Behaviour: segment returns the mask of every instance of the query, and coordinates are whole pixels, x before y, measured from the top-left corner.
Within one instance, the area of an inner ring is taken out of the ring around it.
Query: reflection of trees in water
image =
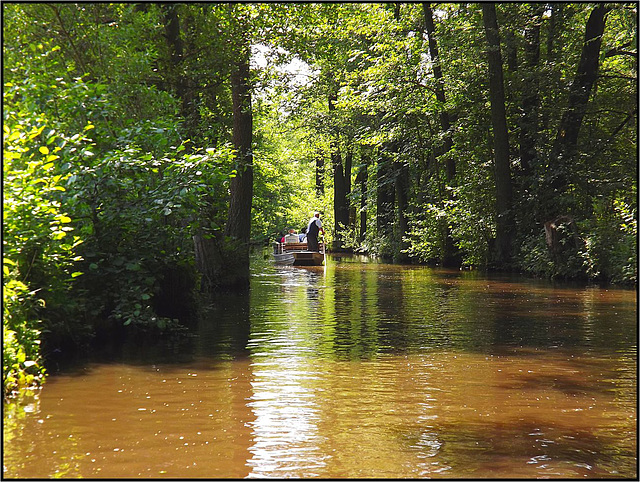
[[[206,302],[199,313],[197,324],[197,353],[201,356],[226,357],[243,357],[248,356],[247,346],[251,330],[251,296],[249,292],[225,293],[206,296]]]
[[[380,328],[381,316],[375,304],[376,297],[375,292],[377,276],[369,270],[345,269],[336,269],[332,274],[331,282],[333,286],[331,302],[336,312],[335,335],[333,342],[333,349],[337,358],[342,359],[367,359],[376,355],[380,349]]]
[[[15,468],[32,447],[52,456],[36,465],[42,473],[27,472],[29,463],[18,469],[23,476],[59,473],[92,477],[96,466],[85,453],[104,455],[100,476],[136,476],[139,466],[168,471],[166,476],[230,476],[357,477],[608,477],[616,472],[623,478],[635,474],[637,388],[635,306],[630,293],[559,289],[545,284],[499,280],[414,267],[364,265],[351,267],[333,265],[324,270],[284,269],[257,277],[248,295],[226,294],[211,298],[197,320],[197,335],[183,354],[188,363],[175,363],[175,353],[167,350],[163,366],[110,364],[63,378],[44,387],[37,414],[24,413],[21,420],[5,424],[5,438],[11,442],[4,459]]]
[[[595,347],[599,344],[623,350],[629,349],[632,338],[628,334],[635,331],[633,308],[614,295],[610,303],[601,297],[603,290],[596,290],[598,298],[586,288],[559,288],[548,283],[496,277],[492,279],[474,273],[434,270],[422,267],[344,263],[334,263],[319,269],[291,269],[272,282],[279,283],[277,293],[273,289],[273,285],[254,283],[251,309],[262,314],[251,323],[284,317],[305,322],[298,328],[309,333],[317,331],[314,342],[322,354],[342,357],[369,358],[380,353],[415,353],[427,350],[450,349],[479,352],[499,352],[520,347],[548,348]]]

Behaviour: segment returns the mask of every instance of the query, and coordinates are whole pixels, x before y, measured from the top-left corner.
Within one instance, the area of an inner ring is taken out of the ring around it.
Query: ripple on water
[[[69,477],[274,478],[599,478],[636,476],[637,325],[634,291],[573,288],[505,277],[492,279],[476,274],[379,264],[371,265],[331,261],[321,269],[255,267],[250,294],[217,296],[202,314],[190,353],[168,354],[153,365],[143,361],[88,365],[78,372],[52,377],[41,391],[5,409],[4,454],[5,477],[34,478]]]

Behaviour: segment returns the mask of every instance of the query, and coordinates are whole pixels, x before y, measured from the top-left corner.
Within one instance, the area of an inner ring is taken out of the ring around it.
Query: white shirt
[[[307,234],[309,232],[311,225],[314,221],[316,223],[319,229],[322,228],[322,224],[320,218],[314,216],[314,217],[311,218],[308,224],[307,230]]]

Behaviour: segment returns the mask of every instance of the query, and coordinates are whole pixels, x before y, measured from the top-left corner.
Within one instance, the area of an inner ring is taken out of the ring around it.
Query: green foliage
[[[316,46],[319,54],[306,57],[322,72],[313,86],[306,88],[317,100],[306,104],[313,129],[321,135],[338,134],[346,146],[356,141],[382,150],[390,142],[397,146],[396,158],[411,166],[413,205],[406,253],[422,261],[437,262],[442,257],[447,226],[464,264],[489,267],[496,221],[491,123],[487,89],[488,82],[481,9],[475,4],[442,4],[435,6],[436,40],[438,44],[446,103],[440,102],[433,93],[437,85],[429,52],[428,39],[423,30],[422,5],[403,5],[366,8],[349,7],[319,10]],[[635,105],[634,55],[637,45],[635,9],[612,4],[603,41],[599,87],[591,96],[581,131],[580,154],[561,164],[550,155],[581,53],[586,21],[593,7],[582,3],[543,9],[528,5],[505,4],[497,8],[502,39],[507,111],[512,155],[512,181],[515,192],[513,215],[518,222],[513,239],[517,249],[516,264],[524,271],[543,275],[633,282],[635,241],[631,235],[621,235],[621,220],[599,214],[596,198],[619,199],[632,205],[638,184],[630,173],[637,172],[637,136],[633,129],[638,112],[625,106]],[[541,226],[548,220],[545,213],[554,211],[574,217],[583,246],[576,247],[573,231],[560,234],[566,245],[563,257],[549,252]],[[522,126],[523,97],[536,87],[535,147],[537,156],[529,167],[517,156]],[[356,227],[345,229],[346,244],[360,250],[366,245],[371,254],[394,252],[398,240],[387,240],[369,229],[366,242],[355,239]],[[524,61],[529,33],[539,27],[540,55],[535,66]],[[452,149],[443,153],[445,136],[440,130],[440,116],[445,109],[451,118]],[[328,115],[321,99],[333,87],[338,94],[333,115]],[[456,180],[444,179],[444,161],[454,160],[457,172]],[[563,184],[561,192],[552,186],[559,178]],[[370,204],[370,219],[377,219]],[[324,25],[341,25],[325,31]],[[613,266],[625,266],[624,273]],[[631,209],[628,219],[636,219]],[[368,190],[374,195],[375,185]]]
[[[12,4],[3,5],[4,143],[4,190],[3,237],[5,277],[5,368],[40,376],[39,337],[51,348],[66,338],[85,345],[103,320],[132,329],[164,331],[177,325],[171,316],[161,316],[157,304],[172,273],[194,274],[193,234],[217,237],[225,230],[233,166],[230,70],[245,40],[265,52],[270,65],[252,71],[254,188],[251,238],[262,243],[288,227],[303,228],[314,210],[322,210],[324,226],[348,247],[374,255],[399,257],[401,252],[423,262],[440,263],[445,253],[445,236],[449,233],[465,265],[488,266],[495,232],[495,188],[486,51],[481,9],[477,4],[434,4],[435,34],[427,36],[422,4],[63,4]],[[504,46],[506,109],[510,135],[516,268],[549,277],[574,277],[637,284],[637,174],[636,91],[637,8],[612,3],[603,40],[598,83],[587,106],[576,155],[559,163],[551,154],[582,48],[585,24],[592,4],[555,4],[541,8],[527,4],[501,4],[496,7]],[[344,196],[333,193],[337,169],[330,161],[339,150],[344,165],[348,151],[353,156],[347,207],[356,212],[347,226],[335,226],[334,207]],[[525,95],[535,87],[535,157],[526,166],[520,150]],[[393,216],[377,211],[376,193],[398,181],[401,172],[407,177],[396,197]],[[547,247],[543,226],[552,210],[575,220],[560,227],[556,253]],[[540,57],[535,65],[524,61],[530,33],[539,26]],[[428,40],[437,40],[443,79],[436,78]],[[360,171],[375,173],[380,166],[391,167],[383,177],[369,176],[363,193],[356,178]],[[316,161],[324,160],[322,194],[316,192]],[[368,228],[362,240],[358,223],[363,202]],[[295,76],[292,61],[308,63],[304,76]],[[454,161],[456,177],[451,179],[444,166]],[[444,113],[451,119],[448,133],[441,128]],[[408,232],[401,233],[403,219],[409,218]],[[441,85],[445,101],[436,93]]]
[[[223,223],[223,208],[229,183],[231,154],[230,148],[190,153],[181,145],[159,159],[133,148],[110,152],[92,166],[81,166],[70,181],[71,187],[82,201],[74,206],[82,220],[81,229],[86,238],[82,248],[85,275],[81,286],[92,301],[93,316],[104,315],[125,325],[164,328],[169,321],[155,313],[152,303],[154,296],[160,295],[160,283],[165,273],[176,266],[193,264],[192,235],[201,230],[212,233],[220,230]]]
[[[40,343],[40,332],[37,327],[39,323],[34,317],[35,308],[43,306],[43,300],[36,298],[36,293],[30,292],[27,286],[16,278],[15,266],[11,260],[5,258],[3,266],[3,384],[5,397],[22,387],[29,387],[39,383],[43,380],[46,372],[42,364],[39,347]]]
[[[585,241],[585,247],[581,254],[585,260],[586,273],[589,278],[609,282],[628,284],[637,284],[637,268],[638,264],[637,253],[637,210],[620,200],[609,201],[599,200],[595,203],[594,210],[595,216],[589,222],[582,237]]]
[[[69,151],[56,145],[58,138],[51,129],[47,129],[43,118],[28,118],[25,113],[6,109],[4,123],[3,178],[4,201],[3,206],[3,347],[3,375],[5,393],[23,385],[29,385],[37,382],[45,375],[41,363],[39,335],[42,329],[40,315],[44,308],[56,310],[69,305],[66,297],[73,279],[82,274],[74,268],[80,258],[74,253],[81,240],[73,234],[72,220],[61,207],[60,194],[66,190],[63,186],[66,176],[55,167]],[[10,100],[14,92],[5,92],[5,101]]]
[[[409,246],[406,251],[410,256],[418,259],[423,262],[430,263],[434,263],[441,258],[444,248],[443,244],[442,229],[447,222],[447,214],[445,210],[433,204],[421,205],[419,212],[411,216],[410,224],[411,228],[407,239]]]
[[[518,257],[520,269],[533,274],[550,278],[573,279],[582,279],[607,283],[628,284],[637,284],[637,214],[635,209],[622,201],[599,199],[594,204],[594,217],[580,223],[576,228],[564,223],[558,224],[558,236],[559,240],[555,256],[546,244],[544,232],[525,238]]]
[[[159,45],[150,41],[159,10],[138,11],[132,6],[91,5],[81,9],[71,5],[25,6],[2,6],[7,14],[5,27],[7,46],[5,59],[4,122],[4,252],[9,263],[15,263],[14,278],[32,294],[6,306],[30,328],[37,325],[45,351],[86,346],[103,319],[144,330],[165,330],[175,326],[175,321],[156,314],[156,301],[168,279],[178,271],[193,277],[193,249],[191,237],[195,231],[215,232],[224,226],[233,153],[223,141],[214,148],[202,148],[181,140],[183,133],[177,114],[179,101],[153,77]],[[19,343],[31,343],[14,326],[16,349],[6,354],[29,350]],[[95,18],[112,18],[113,23],[96,23]],[[146,36],[148,42],[140,49],[139,38]],[[42,37],[40,27],[52,33]],[[163,36],[154,38],[163,45]],[[85,50],[76,49],[83,42]]]

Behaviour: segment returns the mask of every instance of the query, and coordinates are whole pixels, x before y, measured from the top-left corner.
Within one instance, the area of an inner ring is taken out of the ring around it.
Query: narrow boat
[[[320,252],[310,251],[308,249],[307,243],[301,243],[297,242],[289,243],[274,243],[274,259],[276,264],[300,266],[321,266],[324,261],[324,243],[319,243]]]
[[[276,264],[285,265],[292,265],[294,262],[295,258],[293,254],[287,252],[283,253],[278,253],[274,252],[274,260]]]

